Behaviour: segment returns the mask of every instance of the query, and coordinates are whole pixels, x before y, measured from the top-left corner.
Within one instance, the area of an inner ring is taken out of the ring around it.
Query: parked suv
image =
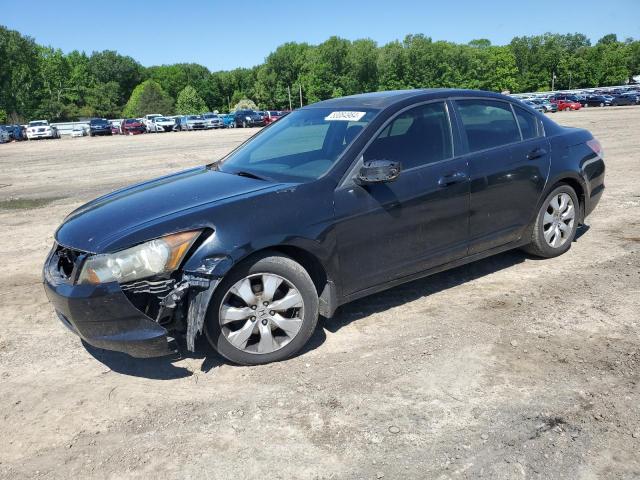
[[[55,126],[51,126],[47,120],[37,120],[28,122],[27,131],[27,136],[28,140],[39,139],[43,138],[56,139],[60,138],[59,132]]]
[[[256,112],[252,110],[239,110],[234,113],[234,121],[236,127],[244,127],[242,128],[250,127],[265,126],[264,118]]]
[[[107,119],[103,118],[95,118],[90,120],[89,127],[89,135],[92,137],[99,135],[102,136],[107,135],[112,136],[111,124]]]
[[[45,290],[61,321],[91,345],[141,357],[172,353],[170,338],[183,334],[191,351],[200,332],[226,358],[239,364],[258,364],[285,359],[299,351],[313,334],[319,315],[331,317],[339,305],[424,276],[515,248],[524,248],[533,255],[550,259],[570,249],[578,227],[596,206],[603,192],[605,167],[599,142],[585,129],[563,127],[515,99],[488,92],[432,89],[373,93],[328,100],[296,110],[248,140],[219,162],[124,188],[86,204],[70,214],[55,233],[55,242],[44,266]]]

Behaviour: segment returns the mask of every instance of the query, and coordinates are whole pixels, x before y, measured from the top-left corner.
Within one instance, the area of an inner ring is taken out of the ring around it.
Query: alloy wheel
[[[574,203],[570,195],[566,193],[560,193],[551,198],[545,211],[542,224],[544,238],[547,244],[553,248],[558,248],[562,246],[571,238],[575,217],[575,208]]]
[[[234,284],[226,293],[220,306],[218,317],[222,332],[228,342],[240,351],[255,354],[266,354],[279,350],[289,343],[298,333],[302,327],[304,315],[304,302],[302,296],[296,287],[286,279],[278,275],[270,273],[259,273],[245,277]]]

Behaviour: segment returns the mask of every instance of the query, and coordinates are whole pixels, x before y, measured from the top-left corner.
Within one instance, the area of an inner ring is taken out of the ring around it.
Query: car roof
[[[425,99],[433,99],[470,96],[476,97],[499,98],[506,98],[503,95],[492,92],[477,90],[438,88],[425,89],[399,90],[377,92],[353,95],[349,96],[326,100],[302,108],[373,108],[382,109],[415,97],[421,97]]]

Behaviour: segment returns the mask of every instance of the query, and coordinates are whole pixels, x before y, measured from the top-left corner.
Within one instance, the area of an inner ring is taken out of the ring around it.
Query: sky
[[[31,0],[1,2],[0,24],[34,38],[38,43],[60,48],[65,52],[81,50],[88,52],[110,49],[134,58],[145,66],[187,62],[199,63],[213,71],[255,66],[278,46],[289,41],[318,44],[334,34],[348,39],[371,38],[381,45],[412,33],[422,33],[434,39],[465,43],[476,38],[488,38],[494,44],[506,44],[515,36],[541,34],[545,32],[586,34],[594,43],[605,34],[616,33],[619,39],[630,37],[640,39],[640,0],[422,0],[317,0],[313,1],[249,0],[232,1],[202,0]]]

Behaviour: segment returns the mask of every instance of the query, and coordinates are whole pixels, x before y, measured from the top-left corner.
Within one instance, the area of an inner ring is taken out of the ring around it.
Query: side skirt
[[[415,274],[398,278],[348,295],[341,298],[338,305],[342,305],[350,302],[388,289],[406,283],[454,268],[474,262],[506,251],[521,247],[528,243],[526,240],[520,239],[518,241],[507,244],[482,252],[461,258]]]

